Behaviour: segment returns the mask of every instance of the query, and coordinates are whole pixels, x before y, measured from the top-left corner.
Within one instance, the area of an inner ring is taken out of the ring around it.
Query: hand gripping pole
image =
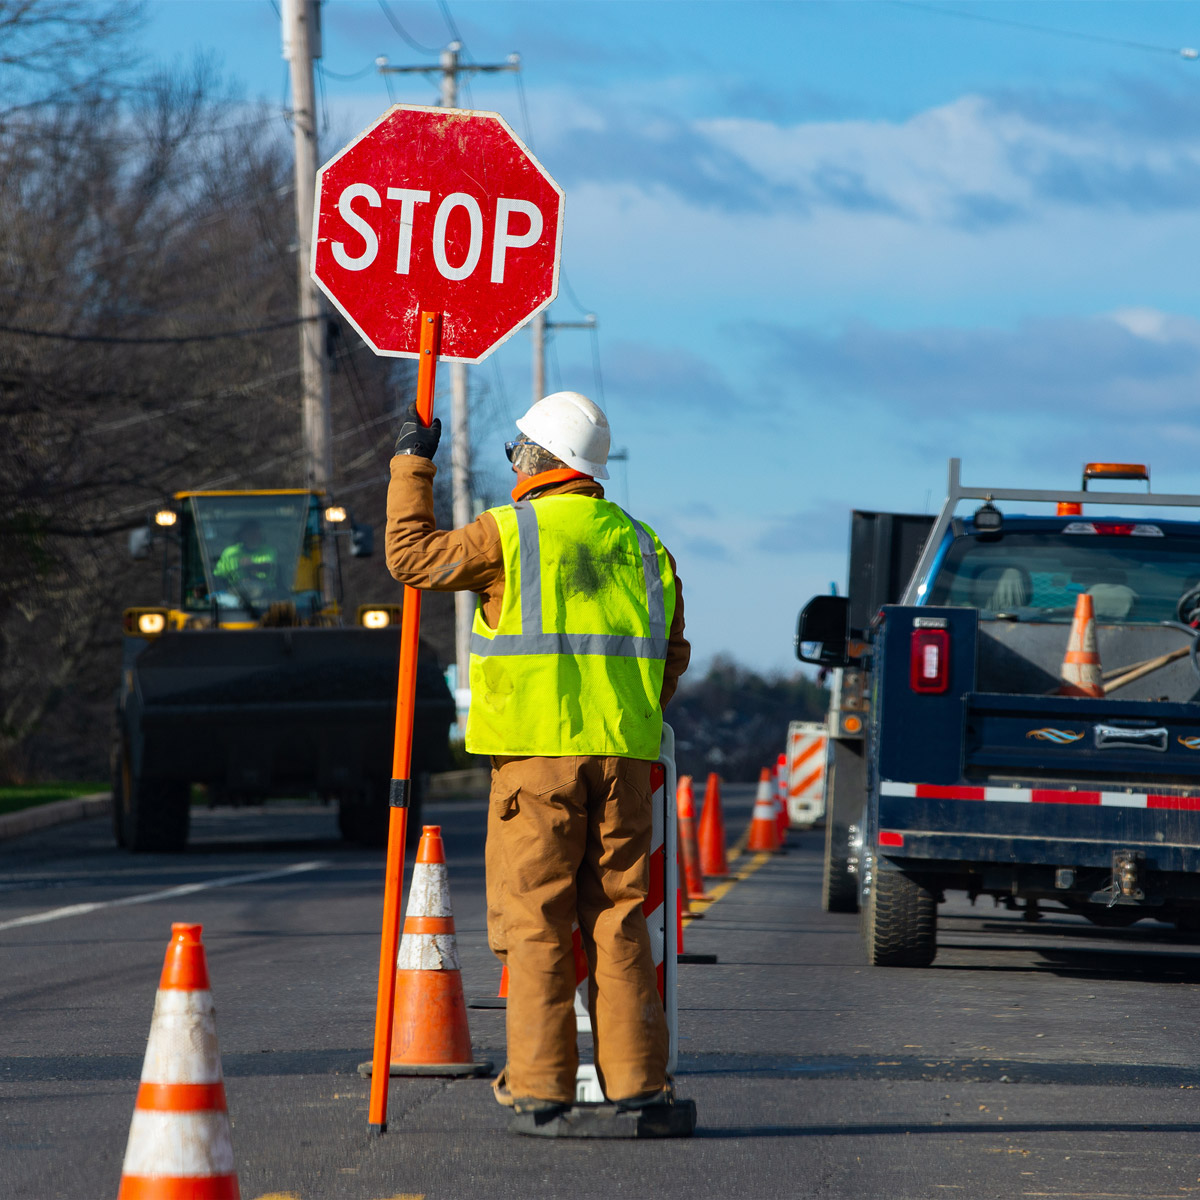
[[[411,785],[413,726],[422,593],[417,589],[405,586],[401,629],[395,729],[378,989],[369,1110],[369,1131],[376,1136],[386,1133],[390,1054],[401,910],[408,801]],[[432,422],[435,380],[442,319],[441,312],[421,312],[416,406],[419,419],[426,427]]]

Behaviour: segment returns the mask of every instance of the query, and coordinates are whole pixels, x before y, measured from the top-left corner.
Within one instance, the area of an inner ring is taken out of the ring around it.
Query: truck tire
[[[900,872],[875,869],[863,916],[862,929],[868,961],[871,965],[921,967],[930,965],[936,954],[937,903],[935,894]]]
[[[831,819],[826,820],[824,868],[822,887],[822,909],[831,913],[853,913],[858,912],[857,882],[848,865],[849,843],[848,826],[837,823]]]
[[[129,789],[127,756],[123,751],[121,736],[117,733],[114,737],[110,757],[111,800],[111,818],[114,838],[118,847],[126,848],[124,809],[124,795]]]
[[[338,817],[339,830],[344,839],[367,848],[385,848],[388,840],[390,779],[378,779],[365,782],[358,787],[339,796]],[[422,777],[417,773],[410,784],[406,838],[406,849],[413,849],[419,839],[421,828],[424,786]]]
[[[147,780],[123,769],[119,810],[121,822],[120,844],[134,852],[157,852],[178,853],[185,849],[188,838],[190,818],[190,784],[173,780]],[[114,796],[114,809],[118,807]]]

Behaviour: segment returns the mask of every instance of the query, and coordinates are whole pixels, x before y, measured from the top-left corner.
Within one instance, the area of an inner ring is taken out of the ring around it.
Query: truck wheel
[[[936,955],[936,899],[935,894],[900,872],[875,870],[863,917],[862,928],[868,960],[871,965],[921,967],[930,965]]]
[[[826,827],[824,867],[822,889],[822,907],[824,911],[834,913],[853,913],[858,911],[857,883],[854,875],[850,873],[848,864],[849,848],[849,828],[827,818]]]
[[[114,738],[110,756],[111,800],[111,817],[114,837],[118,847],[126,847],[125,828],[125,811],[127,807],[125,797],[130,789],[128,756],[125,752],[122,737],[118,734]]]
[[[122,825],[122,844],[134,852],[181,852],[187,845],[190,816],[190,784],[173,780],[146,780],[124,771],[120,810]]]
[[[388,840],[390,779],[369,781],[339,797],[338,818],[339,829],[344,839],[369,848],[385,848]],[[410,785],[406,845],[406,850],[415,847],[420,835],[422,814],[423,782],[420,775],[415,775]]]

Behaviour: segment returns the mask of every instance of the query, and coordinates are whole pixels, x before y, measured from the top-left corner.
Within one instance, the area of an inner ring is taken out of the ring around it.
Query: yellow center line
[[[753,855],[748,862],[708,892],[705,900],[689,899],[690,913],[685,913],[682,918],[685,925],[723,898],[738,883],[748,878],[772,858],[771,852],[760,852]],[[743,857],[749,834],[749,827],[728,852],[726,858],[727,864],[732,868],[733,864]]]

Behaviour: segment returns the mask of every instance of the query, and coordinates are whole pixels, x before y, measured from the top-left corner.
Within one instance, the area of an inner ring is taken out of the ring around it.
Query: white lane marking
[[[133,905],[194,894],[205,890],[267,880],[318,869],[330,865],[324,861],[311,861],[294,864],[275,870],[214,879],[147,893],[142,893],[114,900],[85,903],[57,908],[0,923],[0,931],[18,927],[33,925],[85,914],[107,908]]]

